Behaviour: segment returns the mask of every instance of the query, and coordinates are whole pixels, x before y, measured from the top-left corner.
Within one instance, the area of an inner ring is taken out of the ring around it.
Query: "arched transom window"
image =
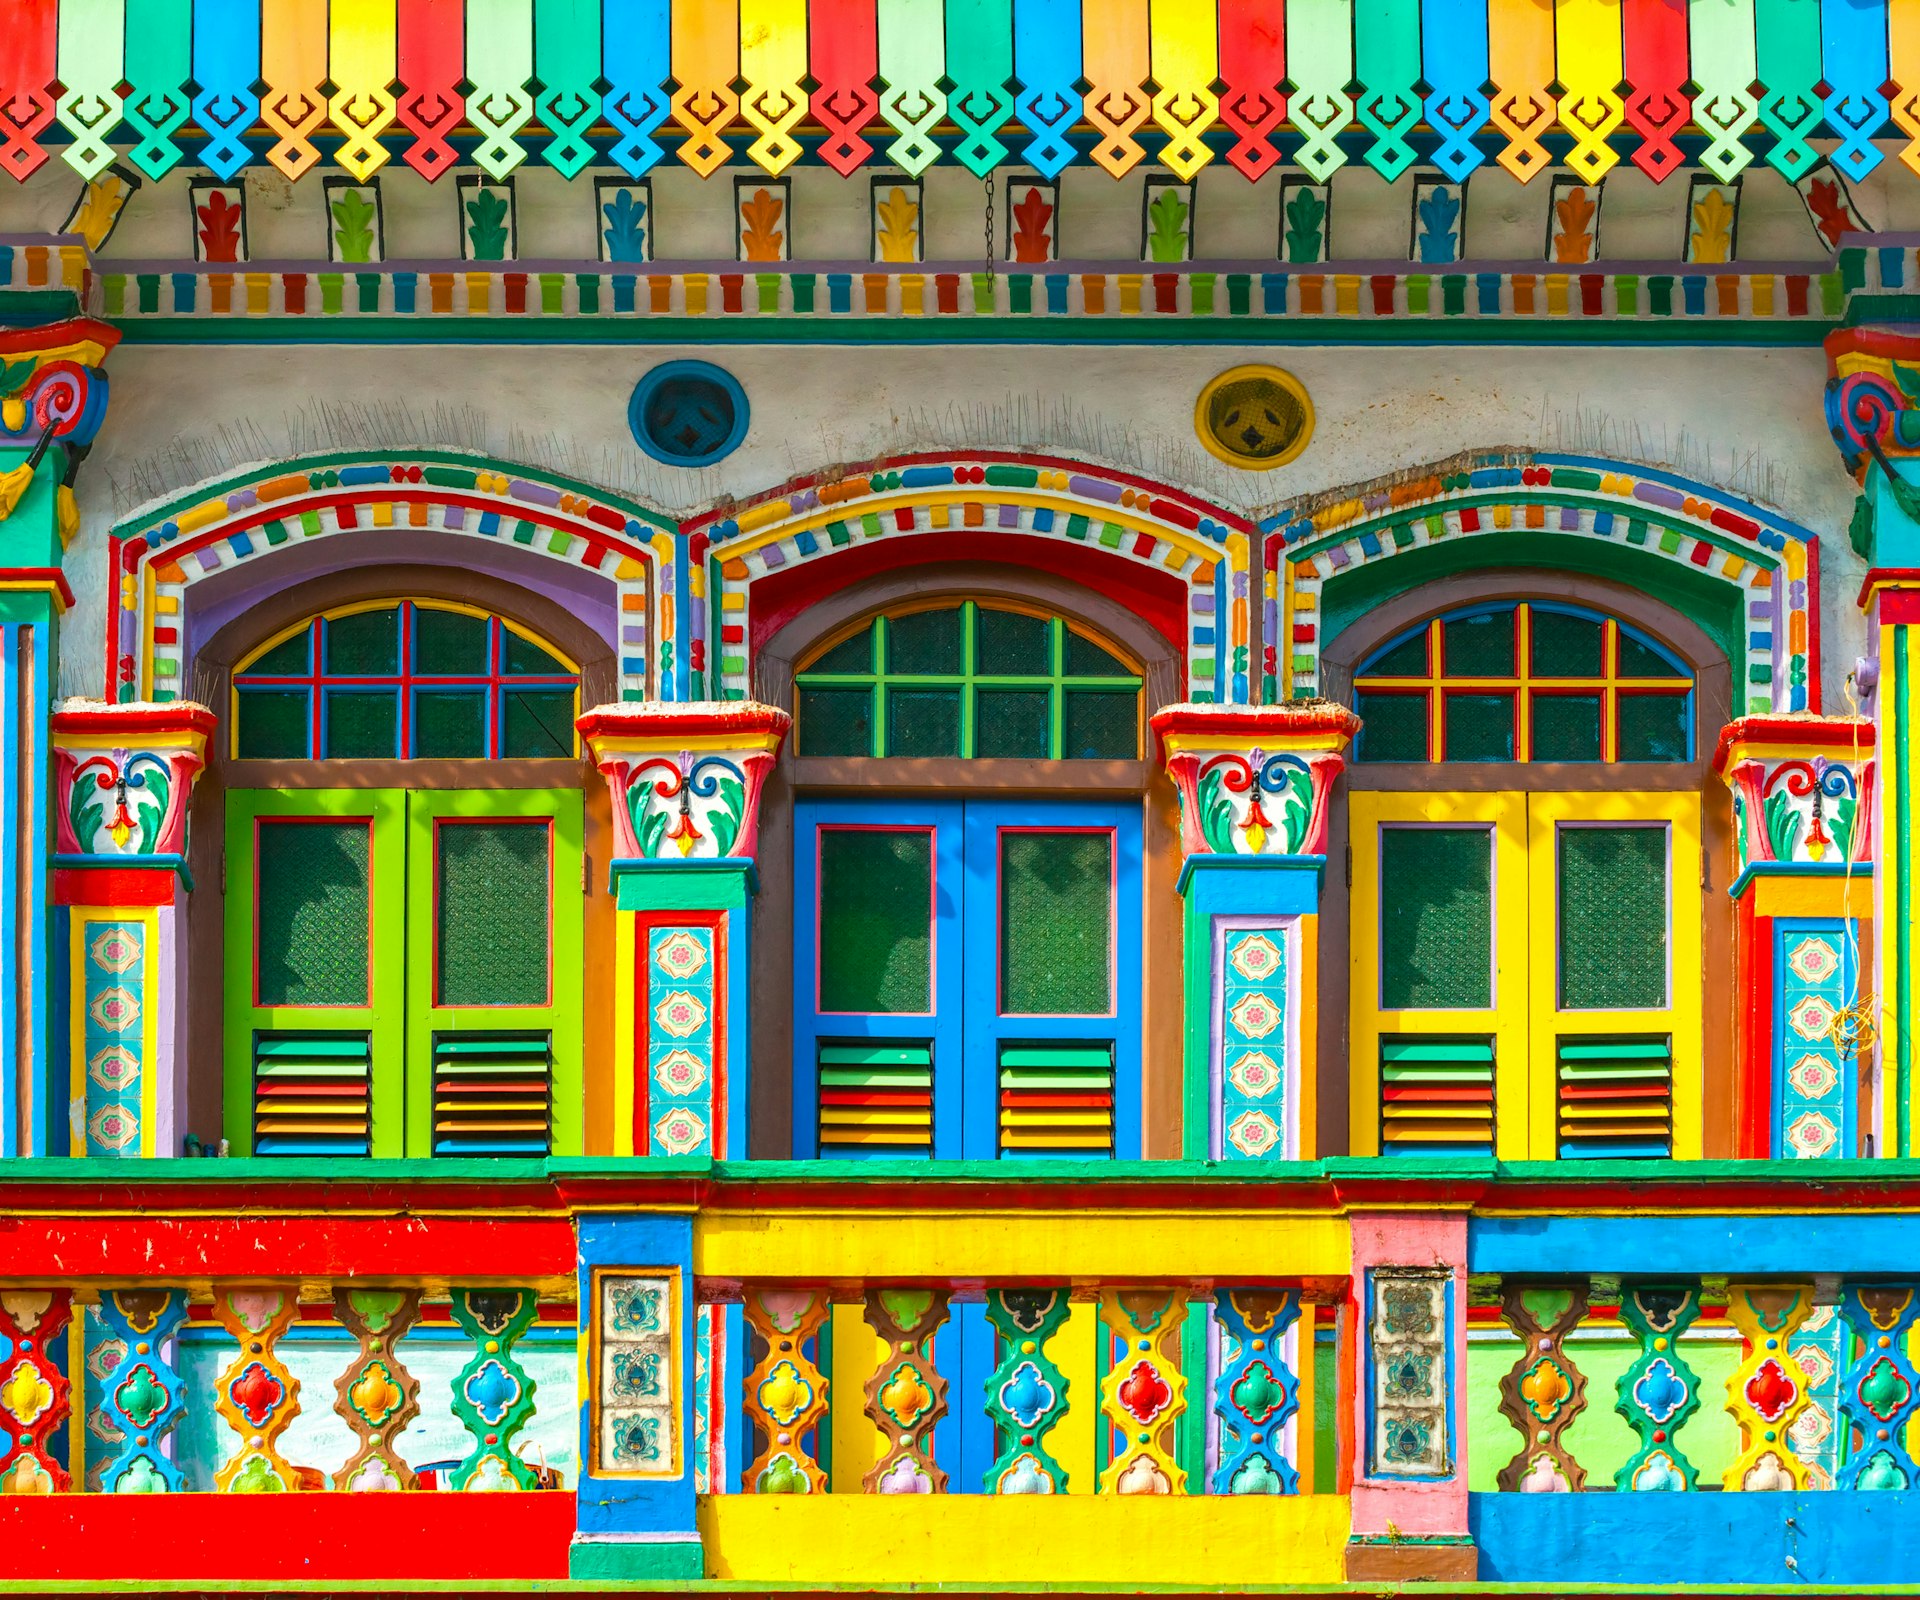
[[[1595,610],[1520,600],[1449,611],[1405,632],[1365,658],[1355,673],[1356,709],[1364,721],[1356,758],[1361,762],[1686,762],[1694,756],[1694,676],[1677,655],[1637,630]]]
[[[1140,751],[1141,676],[1108,648],[1061,617],[970,602],[895,612],[874,618],[815,654],[796,674],[798,752],[803,756],[982,757],[1045,759],[1136,759]]]
[[[454,605],[406,600],[345,607],[308,618],[243,661],[234,673],[233,754],[241,758],[490,758],[567,757],[574,755],[579,669],[521,628],[494,614]]]

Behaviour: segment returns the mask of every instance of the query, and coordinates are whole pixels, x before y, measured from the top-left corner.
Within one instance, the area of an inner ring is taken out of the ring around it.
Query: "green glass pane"
[[[338,822],[261,819],[257,829],[257,890],[255,934],[259,1003],[264,1006],[366,1005],[369,1001],[371,828],[365,820]]]
[[[1427,694],[1361,693],[1356,696],[1356,709],[1363,722],[1356,745],[1356,761],[1362,763],[1403,762],[1424,762],[1429,759],[1428,736],[1428,698]]]
[[[568,757],[574,754],[575,691],[568,689],[508,689],[503,694],[504,709],[502,755],[508,758]]]
[[[1561,826],[1556,837],[1559,927],[1560,1006],[1563,1010],[1660,1007],[1666,1005],[1668,952],[1668,841],[1664,826]]]
[[[549,998],[551,859],[549,822],[537,821],[441,821],[434,830],[437,861],[436,995],[438,1005],[545,1005]]]
[[[976,710],[975,756],[982,757],[1020,757],[1043,759],[1050,755],[1049,694],[1047,690],[981,690],[977,693]]]
[[[1604,673],[1604,647],[1603,624],[1598,620],[1536,606],[1530,611],[1530,670],[1535,676],[1598,677]]]
[[[827,828],[819,833],[819,1006],[822,1011],[878,1014],[925,1013],[932,1009],[933,836],[929,830]]]
[[[1139,753],[1138,716],[1138,691],[1073,690],[1065,693],[1062,757],[1069,759],[1136,759]]]
[[[819,689],[803,687],[799,693],[797,728],[797,752],[803,756],[867,756],[873,754],[873,691],[866,689]]]
[[[1443,622],[1443,656],[1445,672],[1450,676],[1511,676],[1514,672],[1514,632],[1515,610],[1508,608],[1454,618]]]
[[[887,673],[895,675],[956,674],[962,671],[961,611],[957,608],[912,613],[888,620]]]
[[[367,676],[394,675],[399,671],[399,607],[391,607],[327,619],[322,626],[324,642],[324,670],[331,675]]]
[[[325,694],[324,737],[326,758],[392,758],[398,756],[398,694],[394,691],[329,690]]]
[[[1682,762],[1692,759],[1688,695],[1682,693],[1664,694],[1641,694],[1621,693],[1617,700],[1619,721],[1616,759],[1625,762]]]
[[[1363,676],[1426,677],[1429,672],[1428,647],[1428,628],[1423,624],[1418,630],[1385,652],[1371,665],[1366,668]]]
[[[1481,695],[1450,693],[1443,697],[1446,760],[1450,762],[1504,762],[1514,760],[1514,704],[1512,695]]]
[[[486,726],[487,695],[485,691],[416,691],[413,701],[414,756],[422,758],[460,758],[483,757],[487,755]]]
[[[1674,678],[1691,676],[1685,668],[1677,665],[1649,644],[1635,637],[1624,627],[1618,630],[1618,675],[1627,678],[1659,677]]]
[[[1134,677],[1133,670],[1101,645],[1077,632],[1067,628],[1064,650],[1064,675],[1071,677]]]
[[[259,675],[304,676],[310,675],[313,631],[310,623],[262,655],[246,668],[243,676]]]
[[[874,626],[870,624],[815,659],[805,670],[809,673],[840,674],[864,674],[873,672]]]
[[[1492,830],[1487,828],[1386,827],[1380,831],[1380,928],[1381,1006],[1388,1008],[1486,1008],[1492,1005]]]
[[[984,675],[1008,675],[1046,676],[1051,673],[1050,644],[1050,624],[1046,619],[1012,612],[981,609],[977,619],[976,671]]]
[[[243,690],[238,694],[237,752],[240,758],[296,759],[311,756],[309,691]]]
[[[1539,762],[1591,762],[1601,760],[1601,697],[1597,695],[1544,694],[1536,692],[1532,697],[1532,760]]]
[[[960,724],[961,690],[909,690],[888,690],[887,713],[887,755],[905,757],[959,756],[960,752]]]
[[[546,649],[503,625],[503,671],[508,675],[539,675],[544,676],[569,675],[571,671],[564,663]]]
[[[1003,830],[1001,837],[1001,1009],[1004,1014],[1063,1015],[1104,1015],[1111,1011],[1113,837],[1110,833]]]
[[[487,618],[464,613],[416,607],[414,615],[414,660],[416,672],[428,675],[485,675],[489,672],[488,647],[489,622]]]

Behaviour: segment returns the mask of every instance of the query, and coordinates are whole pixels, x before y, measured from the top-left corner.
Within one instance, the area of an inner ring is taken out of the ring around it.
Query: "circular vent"
[[[655,367],[637,384],[629,408],[629,424],[638,445],[654,459],[678,467],[701,467],[715,463],[733,451],[745,437],[749,414],[747,398],[739,382],[717,366],[695,361],[677,361]]]
[[[1312,404],[1303,386],[1290,374],[1273,366],[1249,365],[1219,373],[1203,390],[1196,405],[1195,424],[1200,441],[1213,455],[1235,466],[1250,470],[1270,470],[1291,461],[1301,453],[1311,436],[1314,419]]]

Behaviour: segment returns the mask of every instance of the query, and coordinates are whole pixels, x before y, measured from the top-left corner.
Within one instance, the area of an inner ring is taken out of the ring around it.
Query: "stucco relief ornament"
[[[1187,703],[1161,709],[1151,720],[1180,799],[1183,849],[1188,856],[1315,857],[1326,853],[1328,793],[1344,763],[1342,753],[1361,724],[1353,712],[1329,702],[1298,702],[1259,708]]]
[[[617,858],[630,862],[677,862],[750,859],[756,849],[759,795],[791,720],[783,710],[750,702],[641,703],[601,707],[582,716],[577,725],[612,793]]]
[[[69,700],[51,717],[56,789],[56,855],[85,862],[136,857],[175,865],[185,857],[188,841],[188,808],[194,781],[204,766],[206,742],[216,724],[211,710],[191,702],[113,705]]]
[[[1722,733],[1714,765],[1733,793],[1740,867],[1789,864],[1839,869],[1849,865],[1864,868],[1871,862],[1875,769],[1872,724],[1862,717],[1754,716],[1733,721]]]

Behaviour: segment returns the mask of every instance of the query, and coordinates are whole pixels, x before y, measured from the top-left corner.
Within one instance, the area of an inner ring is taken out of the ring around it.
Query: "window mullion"
[[[970,600],[963,602],[961,622],[961,663],[959,753],[962,758],[971,758],[975,755],[977,695],[975,681],[977,664],[976,645],[977,604]]]
[[[874,666],[871,755],[878,757],[888,754],[888,716],[887,673],[891,667],[888,618],[882,616],[876,619],[873,646],[873,662]]]

